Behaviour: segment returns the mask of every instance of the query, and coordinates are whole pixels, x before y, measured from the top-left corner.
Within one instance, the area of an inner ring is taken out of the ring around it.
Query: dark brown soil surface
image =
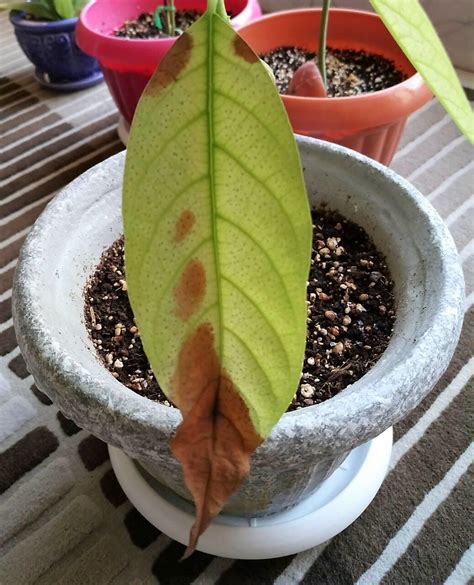
[[[373,92],[388,88],[401,82],[405,79],[405,75],[395,67],[394,63],[380,55],[371,54],[363,51],[343,50],[328,48],[326,62],[328,83],[327,92],[329,97],[341,97]],[[279,94],[286,94],[289,83],[295,71],[304,63],[315,58],[316,54],[297,47],[285,47],[260,56],[272,69],[274,73]]]
[[[299,388],[288,410],[293,410],[322,402],[334,396],[347,386],[362,377],[375,363],[388,345],[395,318],[393,299],[393,285],[384,258],[379,254],[363,229],[333,212],[321,209],[313,213],[313,251],[308,286],[308,331],[305,359]],[[129,388],[142,395],[170,406],[153,375],[143,349],[128,299],[123,260],[123,239],[118,239],[103,255],[97,270],[90,280],[85,293],[85,313],[87,328],[101,360],[112,375]]]
[[[113,31],[114,36],[136,39],[163,38],[169,36],[164,31],[157,28],[155,24],[154,15],[148,12],[145,12],[139,15],[137,19],[127,21],[119,28]],[[201,16],[200,12],[193,10],[176,10],[176,28],[177,26],[176,36],[178,36],[183,32]],[[166,17],[163,13],[161,16],[162,20]]]
[[[124,37],[134,39],[139,39],[160,38],[170,36],[156,27],[153,13],[144,12],[138,16],[138,18],[130,21],[126,21],[121,27],[113,31],[113,36]],[[202,15],[198,11],[190,10],[176,10],[176,21],[177,33],[177,37],[196,21]],[[166,17],[162,14],[162,20]]]
[[[323,208],[313,213],[313,252],[307,292],[308,316],[308,331],[305,358],[300,387],[288,410],[325,401],[362,377],[377,361],[387,346],[392,333],[395,317],[392,280],[384,258],[376,249],[368,235],[361,227],[337,214]]]

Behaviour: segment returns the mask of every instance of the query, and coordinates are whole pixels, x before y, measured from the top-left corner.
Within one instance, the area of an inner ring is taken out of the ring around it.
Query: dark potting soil
[[[163,31],[157,28],[155,24],[154,15],[148,12],[145,12],[139,15],[137,19],[127,21],[120,27],[112,32],[114,36],[136,39],[163,38],[169,36]],[[176,10],[176,36],[178,36],[190,26],[201,16],[200,12],[193,10]],[[166,15],[162,14],[161,18],[164,19]]]
[[[327,48],[326,62],[328,83],[327,92],[329,97],[341,97],[373,92],[388,88],[401,82],[405,79],[405,75],[395,67],[394,63],[380,55],[368,53],[361,50],[343,50]],[[272,69],[275,77],[277,87],[280,94],[286,94],[291,79],[296,70],[304,63],[315,58],[316,54],[297,47],[284,47],[260,56]]]
[[[288,411],[322,402],[334,396],[347,386],[360,378],[376,363],[388,344],[395,319],[392,281],[385,261],[363,229],[334,212],[323,208],[313,212],[313,249],[307,293],[308,317],[308,329],[305,358],[299,387]],[[129,302],[124,271],[124,254],[123,237],[103,253],[96,271],[89,281],[85,293],[85,315],[87,328],[100,359],[116,379],[135,392],[172,407],[157,383],[144,352]]]
[[[119,37],[123,37],[135,39],[161,38],[169,36],[163,31],[157,28],[155,24],[154,15],[148,12],[145,12],[139,15],[137,19],[127,21],[119,28],[113,31],[113,35]],[[200,12],[193,10],[176,10],[176,20],[177,36],[183,32],[201,16]],[[162,14],[162,20],[166,16]]]

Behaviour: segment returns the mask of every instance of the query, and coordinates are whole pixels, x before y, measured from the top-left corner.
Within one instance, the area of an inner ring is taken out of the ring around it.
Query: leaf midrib
[[[222,326],[223,322],[222,313],[222,292],[220,282],[221,273],[218,249],[217,226],[217,212],[214,170],[214,119],[212,115],[214,98],[212,88],[212,83],[214,71],[214,64],[213,51],[214,47],[213,36],[213,21],[215,10],[211,10],[211,2],[209,2],[207,14],[208,16],[208,42],[207,93],[209,144],[209,172],[211,207],[211,220],[214,256],[216,279],[216,287],[218,310],[218,332],[219,338],[216,350],[218,355],[219,364],[222,369],[222,353],[223,348],[222,335]],[[204,491],[203,503],[207,501],[209,496],[209,488],[211,483],[213,463],[211,458],[211,470],[208,475]],[[211,440],[212,450],[214,450],[216,439],[216,425],[213,424],[211,430],[212,436]],[[203,519],[202,515],[203,509],[198,512],[199,523],[200,521],[199,532],[201,529]]]
[[[209,170],[211,209],[211,220],[212,236],[214,243],[213,247],[216,281],[216,290],[218,309],[218,321],[215,335],[219,335],[216,349],[221,367],[222,365],[223,349],[223,343],[222,326],[224,322],[223,318],[222,303],[222,290],[220,281],[221,277],[220,260],[218,247],[219,243],[218,234],[217,209],[216,190],[214,173],[215,167],[215,139],[213,110],[214,100],[213,86],[214,66],[214,53],[213,20],[216,15],[210,11],[208,13],[208,34],[207,85],[207,108],[209,143]]]

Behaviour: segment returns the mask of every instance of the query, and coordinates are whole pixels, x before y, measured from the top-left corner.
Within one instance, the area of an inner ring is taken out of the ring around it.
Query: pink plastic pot
[[[143,12],[153,12],[162,2],[158,0],[94,0],[85,7],[81,13],[76,32],[76,42],[83,51],[98,60],[110,91],[121,113],[127,121],[131,122],[139,99],[149,79],[164,56],[176,39],[172,38],[160,39],[129,39],[112,36],[113,30],[119,27],[127,20],[133,19]],[[258,0],[226,0],[226,7],[229,12],[236,15],[232,20],[234,26],[239,27],[260,16],[261,12]],[[207,4],[206,0],[175,0],[176,9],[197,10],[204,13]]]
[[[391,162],[399,142],[408,116],[431,99],[432,94],[419,75],[398,46],[378,16],[368,12],[344,9],[330,9],[327,46],[343,49],[360,49],[381,55],[393,61],[408,77],[405,81],[385,90],[356,96],[332,98],[300,97],[283,95],[282,99],[295,132],[336,143],[356,150],[387,165]],[[260,18],[240,28],[239,33],[255,51],[260,55],[281,47],[299,47],[316,52],[318,48],[318,34],[321,17],[321,9],[303,9],[275,13]]]

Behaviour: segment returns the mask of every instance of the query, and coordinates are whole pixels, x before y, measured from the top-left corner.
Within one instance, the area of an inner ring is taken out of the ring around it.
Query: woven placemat
[[[105,84],[76,94],[56,94],[40,88],[33,77],[33,69],[18,47],[5,14],[0,16],[0,390],[0,584],[5,585],[48,584],[87,585],[158,583],[176,585],[348,584],[410,584],[467,583],[474,564],[469,499],[473,485],[468,471],[473,455],[471,443],[472,411],[474,265],[472,259],[473,194],[474,176],[473,151],[435,100],[411,117],[393,166],[394,170],[413,182],[438,210],[450,228],[460,252],[466,278],[467,293],[466,314],[461,341],[449,369],[428,398],[408,419],[396,426],[391,471],[372,505],[352,526],[329,543],[298,555],[267,561],[234,561],[197,553],[184,563],[177,563],[184,548],[157,531],[128,503],[113,474],[105,445],[66,419],[35,386],[16,345],[11,316],[11,284],[19,249],[33,222],[57,191],[88,168],[122,149],[116,133],[118,114]]]

